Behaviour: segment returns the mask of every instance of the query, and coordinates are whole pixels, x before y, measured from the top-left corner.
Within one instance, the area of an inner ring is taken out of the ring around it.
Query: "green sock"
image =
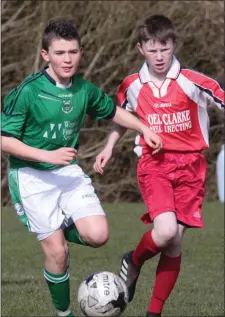
[[[67,241],[82,245],[86,246],[88,245],[81,237],[75,225],[73,224],[71,225],[70,226],[65,228],[64,231],[64,236]]]
[[[70,305],[70,289],[69,276],[68,271],[62,274],[53,274],[44,269],[44,276],[48,285],[50,292],[52,300],[53,306],[57,309],[55,310],[63,312],[68,310]]]

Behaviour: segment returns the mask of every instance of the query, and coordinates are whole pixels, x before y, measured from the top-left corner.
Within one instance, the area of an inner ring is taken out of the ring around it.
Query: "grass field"
[[[224,213],[223,206],[217,202],[204,204],[204,211],[205,229],[192,229],[187,232],[184,244],[182,269],[179,280],[170,298],[165,307],[164,316],[224,316]],[[19,222],[12,209],[2,209],[2,316],[54,316],[55,312],[52,307],[47,287],[42,275],[43,263],[43,257],[37,241],[33,234],[28,234]],[[113,204],[105,206],[111,228],[110,239],[107,245],[99,249],[92,249],[71,244],[71,297],[76,316],[81,316],[76,301],[77,288],[85,276],[94,271],[103,270],[118,272],[121,255],[126,251],[132,249],[147,228],[138,220],[139,216],[146,208],[141,204]],[[145,316],[150,297],[158,258],[154,258],[145,265],[138,283],[136,296],[125,312],[123,316]]]

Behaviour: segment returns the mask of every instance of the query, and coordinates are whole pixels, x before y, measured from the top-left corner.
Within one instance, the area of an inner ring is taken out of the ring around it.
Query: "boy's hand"
[[[77,156],[77,151],[73,148],[68,147],[64,147],[57,150],[51,151],[46,151],[45,154],[45,162],[48,163],[55,165],[69,165],[72,160]]]
[[[96,157],[96,160],[93,166],[93,167],[97,174],[98,173],[102,175],[103,175],[105,166],[112,156],[112,149],[108,148],[104,148]]]
[[[152,155],[153,154],[155,154],[159,152],[163,147],[162,139],[156,134],[149,129],[151,128],[146,127],[143,131],[143,136],[145,141],[147,145],[153,149]]]

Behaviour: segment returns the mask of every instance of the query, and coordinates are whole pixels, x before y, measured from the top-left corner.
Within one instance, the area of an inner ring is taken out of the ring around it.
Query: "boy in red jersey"
[[[143,263],[160,253],[160,258],[156,272],[156,277],[152,296],[146,316],[161,316],[164,304],[173,289],[179,275],[181,260],[182,241],[186,228],[200,228],[204,226],[202,218],[202,206],[205,190],[206,162],[202,151],[208,148],[208,128],[209,118],[207,112],[208,107],[217,106],[222,110],[224,106],[224,92],[216,81],[204,75],[189,69],[182,69],[174,54],[177,40],[177,36],[172,22],[166,17],[162,15],[155,15],[147,18],[138,26],[138,49],[145,58],[144,64],[139,72],[126,77],[118,89],[118,101],[122,107],[137,114],[143,123],[147,124],[153,131],[160,135],[163,141],[163,151],[153,155],[152,151],[145,143],[141,134],[136,137],[136,146],[134,150],[139,157],[137,168],[138,181],[144,202],[148,208],[148,212],[141,217],[144,223],[153,223],[153,229],[146,232],[134,251],[130,251],[123,256],[121,263],[120,275],[127,285],[129,293],[129,302],[133,299],[137,280]],[[118,140],[122,137],[127,129],[115,124],[105,147],[97,157],[94,166],[96,172],[103,174],[105,165],[111,157],[113,148]]]

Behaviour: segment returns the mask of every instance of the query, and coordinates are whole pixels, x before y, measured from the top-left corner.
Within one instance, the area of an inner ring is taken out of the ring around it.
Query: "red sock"
[[[181,254],[177,257],[170,257],[163,254],[161,254],[161,255],[157,269],[156,274],[156,278],[152,296],[150,304],[148,310],[149,312],[160,313],[161,313],[165,302],[169,296],[174,287],[178,277],[180,271],[181,255]]]
[[[150,230],[144,234],[140,242],[136,248],[133,254],[132,258],[135,265],[140,266],[147,260],[153,257],[161,251],[159,247],[157,246],[152,238],[152,230]]]

